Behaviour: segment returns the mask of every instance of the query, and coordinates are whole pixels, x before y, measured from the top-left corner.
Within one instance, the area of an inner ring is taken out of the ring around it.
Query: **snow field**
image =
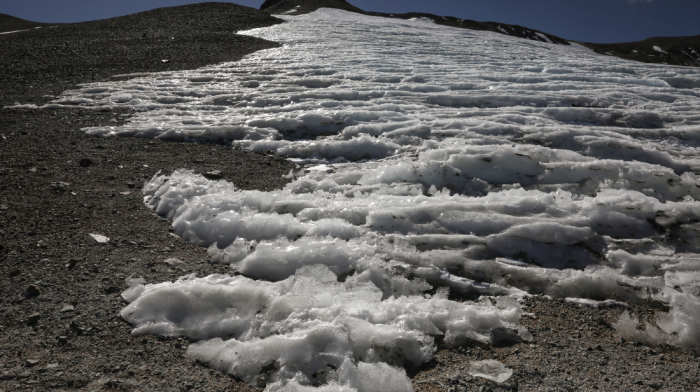
[[[270,365],[276,370],[269,391],[412,389],[401,367],[417,365],[431,359],[436,335],[457,346],[467,340],[488,344],[502,339],[529,340],[529,333],[517,324],[522,311],[516,299],[528,294],[547,294],[592,307],[609,300],[631,303],[653,299],[669,304],[671,312],[657,316],[657,324],[637,329],[638,321],[625,314],[616,326],[622,336],[652,344],[671,344],[690,351],[700,351],[700,202],[700,89],[700,70],[638,63],[595,54],[576,45],[564,46],[436,25],[424,20],[407,21],[369,17],[337,10],[322,9],[312,14],[286,18],[288,23],[243,33],[284,43],[284,47],[258,52],[240,61],[195,70],[144,75],[127,80],[89,85],[65,93],[48,107],[130,107],[141,111],[125,126],[84,129],[96,136],[132,136],[215,143],[288,157],[307,168],[290,174],[291,181],[284,189],[271,192],[243,191],[224,181],[211,181],[185,169],[156,176],[144,186],[145,203],[173,223],[174,232],[188,241],[207,247],[215,262],[230,264],[241,276],[182,277],[178,282],[153,283],[135,282],[123,295],[130,302],[121,315],[135,326],[134,332],[186,337],[198,341],[187,352],[213,367],[252,382]],[[473,371],[497,378],[508,372],[494,364],[480,364]],[[476,300],[457,303],[451,296]]]

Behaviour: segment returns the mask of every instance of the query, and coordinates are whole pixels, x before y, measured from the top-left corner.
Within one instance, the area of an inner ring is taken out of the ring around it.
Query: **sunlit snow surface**
[[[635,329],[637,321],[626,314],[616,326],[623,336],[653,344],[670,343],[688,350],[700,350],[700,231],[700,150],[700,88],[700,69],[643,64],[597,55],[577,45],[562,46],[482,32],[438,26],[422,20],[408,21],[370,17],[324,8],[307,16],[285,17],[287,23],[244,33],[283,43],[285,47],[257,52],[238,62],[189,71],[154,74],[117,82],[95,84],[65,93],[53,106],[125,106],[144,110],[124,126],[85,129],[88,134],[151,137],[175,140],[232,143],[234,147],[272,153],[325,167],[300,173],[284,190],[272,192],[242,191],[224,181],[211,181],[186,170],[157,176],[144,187],[147,204],[172,221],[176,235],[209,248],[216,262],[231,263],[243,276],[186,277],[175,283],[135,284],[124,295],[131,304],[121,313],[140,333],[185,336],[198,341],[187,352],[216,368],[252,382],[265,365],[279,369],[269,390],[303,390],[319,382],[331,390],[411,390],[401,366],[414,366],[429,360],[435,348],[433,336],[444,336],[451,345],[473,340],[488,344],[501,339],[529,340],[529,332],[516,324],[522,312],[514,298],[530,293],[600,301],[610,299],[631,303],[651,298],[669,303],[671,311],[645,332]],[[448,300],[452,298],[502,297],[473,303]]]

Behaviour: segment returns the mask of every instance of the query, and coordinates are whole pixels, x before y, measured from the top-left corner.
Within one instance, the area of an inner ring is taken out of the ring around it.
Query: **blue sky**
[[[540,30],[568,39],[592,42],[623,42],[639,40],[654,36],[684,36],[700,34],[700,0],[472,0],[349,0],[351,4],[366,10],[398,13],[416,11],[455,16],[460,18],[516,24]],[[0,12],[39,22],[75,22],[113,17],[161,7],[187,4],[202,1],[190,0],[125,0],[117,1],[73,0],[0,0]],[[264,0],[236,0],[231,2],[257,8]]]

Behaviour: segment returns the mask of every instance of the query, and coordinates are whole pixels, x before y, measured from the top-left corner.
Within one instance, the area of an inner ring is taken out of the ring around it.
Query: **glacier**
[[[439,26],[425,20],[400,20],[366,16],[333,9],[321,9],[305,16],[281,16],[287,23],[241,33],[282,43],[283,47],[256,52],[238,62],[214,65],[196,70],[132,75],[66,92],[45,107],[136,108],[137,112],[125,126],[85,128],[87,134],[103,137],[126,136],[204,143],[224,143],[236,148],[286,157],[299,165],[286,188],[271,192],[241,190],[223,180],[213,181],[186,169],[157,175],[144,185],[144,202],[172,223],[175,235],[207,248],[214,262],[230,264],[235,275],[185,276],[174,282],[131,281],[122,316],[135,327],[133,333],[186,337],[196,342],[187,353],[212,367],[252,383],[270,365],[276,370],[268,391],[376,391],[413,390],[403,368],[430,361],[438,336],[451,345],[531,340],[531,334],[517,323],[524,312],[517,299],[540,293],[581,303],[663,301],[672,310],[657,316],[657,324],[638,329],[638,321],[626,313],[615,326],[623,337],[653,345],[670,344],[695,353],[700,348],[700,69],[637,63],[595,53],[574,43],[566,47],[490,33]]]

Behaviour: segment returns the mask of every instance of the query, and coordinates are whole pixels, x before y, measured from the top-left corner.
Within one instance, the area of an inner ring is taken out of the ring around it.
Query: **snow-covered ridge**
[[[699,70],[634,63],[599,55],[577,47],[525,41],[493,33],[450,28],[429,23],[370,17],[326,8],[249,34],[284,43],[282,48],[258,52],[238,62],[192,71],[155,74],[118,82],[87,85],[63,95],[53,106],[122,106],[144,109],[125,126],[85,129],[89,134],[151,137],[202,142],[227,142],[238,148],[271,152],[323,168],[290,174],[295,179],[283,190],[272,192],[243,191],[224,181],[212,181],[186,170],[155,176],[144,188],[145,202],[173,223],[175,234],[208,248],[215,261],[231,264],[243,277],[217,276],[143,285],[137,281],[124,295],[131,303],[122,314],[141,333],[187,336],[200,341],[189,353],[223,371],[251,381],[269,364],[280,370],[270,391],[310,384],[315,372],[327,369],[324,381],[340,389],[368,390],[360,375],[397,380],[395,390],[411,389],[399,367],[427,361],[434,350],[433,336],[443,335],[455,345],[468,338],[486,344],[502,339],[528,340],[530,335],[516,323],[523,312],[515,299],[529,293],[632,303],[652,298],[667,302],[673,309],[656,328],[640,333],[631,317],[617,325],[624,335],[654,344],[674,344],[688,350],[700,350],[699,260],[700,184],[699,178],[700,92],[691,82],[677,89],[670,80],[700,80]],[[367,342],[355,336],[375,336]]]

